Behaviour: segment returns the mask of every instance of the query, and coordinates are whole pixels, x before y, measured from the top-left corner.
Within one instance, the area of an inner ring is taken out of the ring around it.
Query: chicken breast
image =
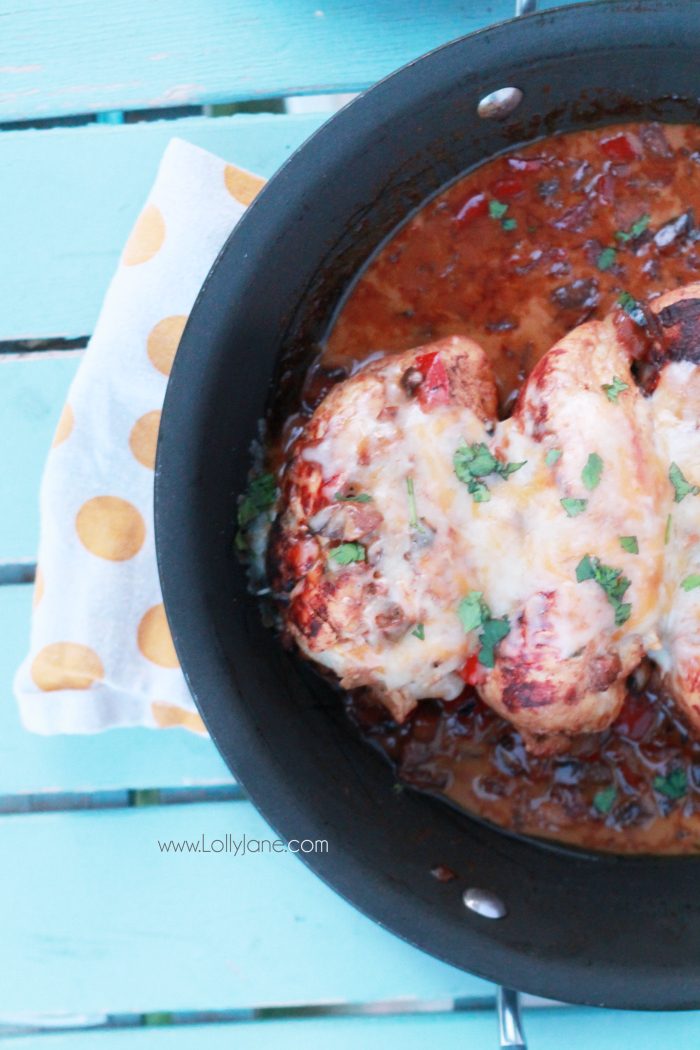
[[[656,601],[663,574],[664,523],[655,510],[666,494],[667,480],[655,454],[651,414],[630,373],[628,355],[611,320],[582,324],[547,352],[529,378],[512,418],[499,427],[498,453],[506,459],[529,459],[502,501],[493,504],[493,530],[504,528],[511,534],[514,554],[508,561],[508,574],[515,577],[492,602],[496,610],[507,614],[512,628],[499,647],[495,666],[479,686],[483,699],[530,737],[531,744],[544,735],[603,730],[616,717],[624,698],[626,677],[638,665],[650,645],[656,645]]]
[[[455,698],[465,686],[460,673],[470,645],[454,610],[474,581],[468,538],[473,499],[454,474],[451,454],[460,444],[482,442],[495,421],[496,389],[487,359],[479,346],[467,339],[454,337],[371,364],[333,389],[320,405],[295,448],[282,484],[282,510],[274,527],[270,548],[270,574],[274,590],[286,601],[286,626],[301,650],[318,663],[334,671],[345,688],[369,686],[399,721],[424,697]]]

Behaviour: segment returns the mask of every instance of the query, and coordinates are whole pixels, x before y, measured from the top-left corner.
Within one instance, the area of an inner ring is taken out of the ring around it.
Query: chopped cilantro
[[[481,592],[472,592],[460,602],[457,612],[465,632],[475,630],[481,627],[479,638],[481,645],[478,657],[479,662],[486,667],[493,668],[495,661],[495,647],[510,632],[510,624],[507,617],[493,618],[488,605],[484,600]]]
[[[596,265],[600,271],[605,271],[611,268],[614,264],[616,260],[616,249],[607,246],[598,256]]]
[[[517,219],[510,217],[508,218],[504,218],[501,223],[503,230],[510,231],[517,228]]]
[[[620,307],[626,312],[635,323],[641,327],[646,327],[646,319],[640,303],[627,291],[623,291],[618,297],[617,302]]]
[[[653,781],[653,787],[659,793],[672,800],[677,800],[683,797],[687,792],[688,787],[686,771],[682,768],[677,768],[666,776],[656,776]]]
[[[548,451],[545,457],[545,462],[547,466],[551,466],[555,465],[562,455],[562,450],[554,448]]]
[[[672,522],[672,516],[670,513],[667,517],[666,525],[664,535],[664,543],[666,546],[669,542],[671,536]]]
[[[597,791],[593,799],[593,804],[596,810],[603,815],[607,815],[613,807],[617,794],[616,786],[610,785]]]
[[[622,599],[630,585],[630,580],[622,574],[622,570],[609,566],[604,565],[598,558],[585,555],[581,560],[576,569],[576,578],[578,583],[593,579],[601,587],[613,608],[615,616],[615,625],[620,626],[628,620],[631,614],[631,604],[623,603]]]
[[[251,478],[247,490],[239,504],[238,511],[238,523],[240,528],[245,528],[263,512],[271,507],[275,500],[277,491],[275,476],[270,473],[264,473]]]
[[[356,495],[348,494],[347,495],[337,491],[334,496],[334,501],[345,502],[367,503],[372,501],[372,497],[366,493],[360,493]]]
[[[639,550],[638,542],[636,536],[632,535],[630,536],[620,536],[619,540],[621,548],[629,553],[638,554]]]
[[[415,628],[415,629],[410,633],[421,641],[425,639],[425,629],[423,623],[418,623]]]
[[[407,476],[406,483],[409,506],[409,527],[414,530],[420,530],[422,527],[418,519],[413,477]]]
[[[700,574],[691,574],[683,579],[681,583],[681,588],[687,592],[700,587]]]
[[[487,604],[483,600],[482,592],[477,592],[473,591],[459,603],[457,613],[464,630],[467,632],[474,630],[481,626],[490,616],[490,611]]]
[[[518,463],[505,463],[495,458],[484,443],[475,443],[471,445],[462,445],[456,451],[453,458],[454,471],[459,480],[466,484],[475,502],[486,502],[490,500],[490,492],[486,484],[478,479],[493,474],[497,474],[505,480],[522,467],[526,461]]]
[[[592,491],[599,485],[603,469],[603,459],[596,453],[591,453],[588,457],[586,464],[582,472],[581,477],[584,485],[588,491]]]
[[[568,498],[564,498],[559,501],[569,517],[575,517],[584,512],[587,507],[587,499]]]
[[[614,376],[612,382],[608,384],[602,384],[602,389],[605,393],[609,401],[616,404],[620,393],[629,388],[629,385],[624,382],[616,376]]]
[[[364,548],[361,544],[352,542],[340,544],[329,552],[329,557],[338,564],[344,566],[356,562],[366,561],[366,553]]]
[[[630,227],[627,231],[616,231],[615,236],[620,242],[625,243],[638,237],[646,230],[650,222],[650,214],[644,214],[634,223]]]
[[[507,212],[509,206],[495,199],[489,200],[489,214],[491,218],[498,219],[502,219]]]
[[[669,468],[669,477],[674,489],[674,502],[679,503],[688,495],[697,495],[700,491],[699,487],[688,482],[680,469],[674,461]]]
[[[507,636],[510,630],[510,624],[507,617],[490,619],[485,622],[480,636],[481,644],[478,660],[485,667],[492,668],[495,663],[495,646]]]

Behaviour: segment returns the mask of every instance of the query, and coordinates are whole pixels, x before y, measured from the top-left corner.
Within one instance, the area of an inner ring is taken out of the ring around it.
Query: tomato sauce
[[[571,328],[620,304],[635,318],[636,302],[700,278],[700,232],[694,224],[700,213],[700,127],[688,125],[628,124],[554,137],[500,157],[467,174],[421,208],[378,253],[356,280],[303,387],[301,415],[309,414],[327,390],[369,357],[404,350],[454,333],[476,338],[488,353],[498,380],[501,415],[508,416],[523,382],[540,356]],[[635,672],[621,716],[606,733],[574,739],[567,754],[533,758],[514,729],[482,704],[469,686],[456,702],[424,701],[402,727],[390,721],[384,709],[362,694],[347,697],[348,713],[368,739],[394,763],[400,781],[443,796],[473,814],[521,834],[547,837],[590,849],[635,853],[686,853],[700,850],[700,742],[692,739],[650,664]],[[299,423],[298,415],[289,421],[288,438]]]

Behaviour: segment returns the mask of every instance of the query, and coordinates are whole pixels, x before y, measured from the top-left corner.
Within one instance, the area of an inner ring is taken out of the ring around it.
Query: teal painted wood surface
[[[515,0],[497,0],[476,4],[463,0],[419,0],[409,5],[393,0],[296,0],[205,2],[198,0],[150,0],[113,0],[107,5],[84,0],[59,5],[53,0],[36,0],[30,6],[5,0],[0,5],[3,29],[0,81],[0,120],[122,109],[138,109],[271,96],[361,89],[424,52],[460,35],[512,16]],[[538,6],[549,8],[557,5],[547,0]]]
[[[0,838],[4,858],[0,910],[0,1016],[7,1013],[183,1010],[401,998],[432,999],[493,992],[490,985],[424,955],[366,919],[319,880],[293,854],[161,854],[157,840],[237,837],[277,837],[248,802],[241,802],[9,817],[0,819]]]
[[[6,452],[0,474],[0,562],[35,557],[37,547],[39,522],[38,499],[39,482],[68,387],[78,365],[78,357],[68,355],[42,360],[37,356],[20,359],[0,360],[0,440]]]
[[[24,585],[0,587],[0,630],[3,634],[0,649],[0,796],[47,791],[79,791],[230,784],[232,779],[211,740],[180,729],[157,730],[141,729],[122,729],[96,735],[43,737],[26,732],[21,725],[11,687],[12,677],[27,648],[32,587]],[[21,869],[25,862],[20,858],[17,863]]]
[[[220,1026],[199,1026],[189,1029],[146,1029],[79,1035],[52,1035],[49,1040],[31,1037],[8,1041],[7,1045],[22,1050],[188,1050],[195,1047],[205,1050],[336,1050],[425,1050],[430,1046],[445,1050],[494,1050],[498,1045],[496,1020],[492,1013],[474,1015],[457,1013],[450,1015],[392,1017],[324,1018],[296,1021],[269,1021]],[[700,1018],[698,1014],[655,1014],[552,1008],[525,1011],[524,1023],[531,1050],[623,1050],[695,1050],[700,1042]]]
[[[94,125],[80,128],[0,133],[2,164],[0,168],[0,224],[5,244],[0,289],[0,340],[61,336],[70,338],[90,334],[124,243],[154,179],[161,156],[171,136],[179,136],[268,177],[303,140],[323,122],[324,116],[278,116],[264,115],[190,119],[124,126]]]

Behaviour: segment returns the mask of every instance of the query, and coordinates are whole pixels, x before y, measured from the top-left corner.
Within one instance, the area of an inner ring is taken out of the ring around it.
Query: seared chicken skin
[[[368,687],[399,722],[424,698],[456,699],[467,681],[538,750],[555,749],[571,735],[605,729],[617,716],[625,695],[625,679],[647,654],[660,663],[681,706],[700,731],[700,585],[700,500],[692,499],[700,479],[700,378],[695,361],[700,361],[700,285],[661,298],[651,306],[666,334],[655,363],[660,379],[651,397],[641,392],[629,368],[635,352],[612,319],[579,326],[549,351],[530,375],[511,419],[496,423],[496,388],[484,351],[469,339],[455,337],[372,363],[335,387],[319,406],[296,443],[282,480],[279,508],[268,549],[272,590],[284,603],[285,628],[305,655],[334,672],[345,688]],[[677,501],[679,483],[688,497]]]

